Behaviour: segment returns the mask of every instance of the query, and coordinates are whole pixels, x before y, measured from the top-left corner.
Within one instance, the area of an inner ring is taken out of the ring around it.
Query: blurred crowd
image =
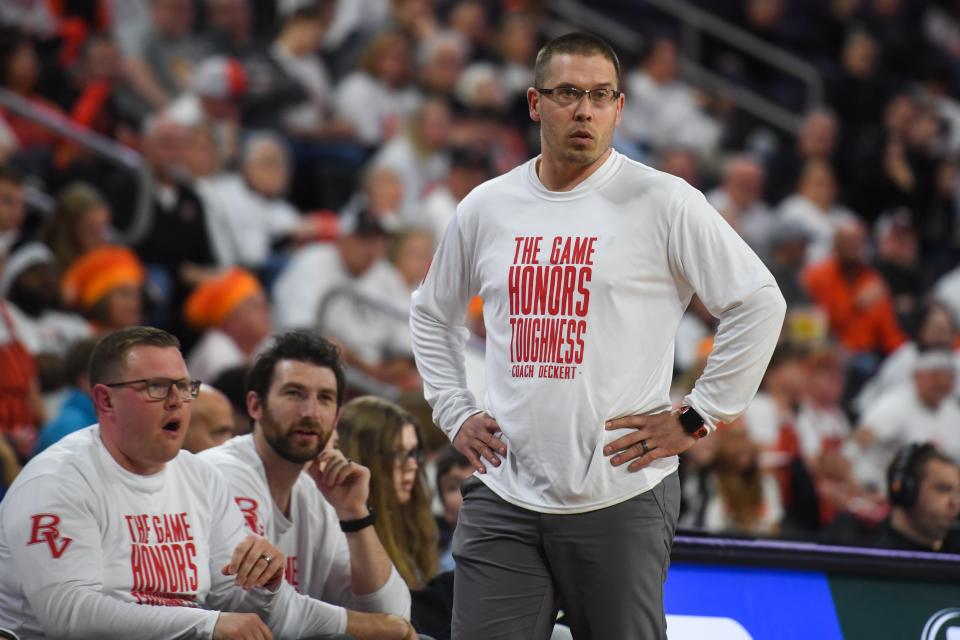
[[[402,468],[455,467],[422,397],[407,330],[407,306],[460,199],[474,187],[537,154],[539,139],[525,102],[537,49],[556,29],[547,0],[24,0],[0,3],[0,87],[34,112],[72,124],[142,155],[148,180],[10,108],[0,106],[0,438],[0,493],[23,462],[67,433],[95,421],[84,365],[98,334],[141,323],[168,329],[181,339],[192,375],[223,394],[219,413],[196,408],[199,427],[187,445],[198,450],[250,429],[243,394],[246,366],[273,331],[312,327],[338,343],[351,372],[351,395],[387,392],[422,425],[412,443],[391,435]],[[806,112],[795,135],[737,109],[732,97],[691,85],[681,75],[678,25],[637,2],[621,2],[606,11],[637,32],[637,47],[623,53],[626,106],[614,146],[629,157],[679,176],[698,188],[769,266],[789,303],[782,339],[755,401],[743,417],[697,444],[682,460],[684,503],[681,526],[712,532],[867,544],[884,532],[899,504],[890,500],[891,465],[906,444],[931,442],[942,457],[910,461],[919,483],[932,463],[942,462],[950,489],[934,510],[949,530],[960,508],[960,428],[956,364],[960,335],[960,7],[946,0],[912,4],[903,0],[729,0],[698,5],[815,65],[825,87],[823,103]],[[802,85],[741,52],[706,38],[701,63],[723,76],[792,109],[804,104]],[[710,354],[715,321],[695,298],[676,339],[676,398],[690,389]],[[467,310],[473,345],[467,360],[470,388],[482,396],[482,300]],[[404,575],[412,585],[451,561],[441,556]],[[456,485],[440,484],[437,493],[453,495]],[[450,516],[437,535],[449,538]],[[415,534],[396,534],[412,546]]]

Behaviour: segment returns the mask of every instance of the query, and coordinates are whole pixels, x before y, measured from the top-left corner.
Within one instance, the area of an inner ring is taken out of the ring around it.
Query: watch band
[[[374,525],[376,521],[376,513],[370,508],[368,516],[362,518],[350,520],[341,520],[339,521],[341,532],[348,533],[359,531],[367,527]]]
[[[705,425],[705,421],[699,413],[691,407],[684,405],[680,410],[678,419],[686,433],[699,439],[707,435],[708,431]]]

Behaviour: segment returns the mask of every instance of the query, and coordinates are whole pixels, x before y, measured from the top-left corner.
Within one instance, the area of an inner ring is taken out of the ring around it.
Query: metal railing
[[[758,118],[794,134],[799,130],[804,114],[791,111],[756,92],[740,85],[706,68],[700,61],[702,38],[704,33],[742,51],[787,75],[796,78],[805,88],[805,112],[821,105],[824,98],[823,82],[818,70],[808,62],[684,0],[643,0],[645,4],[673,17],[680,23],[681,74],[692,83],[712,91],[721,92],[728,96],[742,109]],[[551,9],[569,23],[600,32],[616,46],[633,53],[639,51],[643,38],[638,32],[586,6],[578,0],[555,0],[549,4]]]
[[[0,105],[19,116],[39,124],[60,136],[110,161],[121,168],[131,172],[137,179],[137,196],[130,225],[125,229],[120,231],[120,240],[126,244],[133,245],[143,238],[149,230],[152,214],[151,205],[152,177],[142,156],[135,151],[86,128],[80,126],[61,114],[48,110],[40,109],[15,93],[0,87]],[[29,202],[47,213],[52,208],[52,200],[41,192],[28,193]]]

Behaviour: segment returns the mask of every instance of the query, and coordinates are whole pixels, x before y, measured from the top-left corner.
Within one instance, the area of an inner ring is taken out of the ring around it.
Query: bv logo
[[[929,618],[924,627],[921,634],[921,640],[960,640],[960,608],[949,608],[938,611]]]
[[[32,522],[31,536],[27,546],[44,543],[48,545],[54,559],[60,558],[72,542],[73,538],[61,537],[58,526],[60,523],[60,517],[54,514],[37,514],[31,516]]]
[[[259,522],[257,510],[259,504],[255,500],[244,497],[235,497],[235,501],[243,514],[246,524],[251,531],[256,534],[261,536],[265,535],[265,527]]]

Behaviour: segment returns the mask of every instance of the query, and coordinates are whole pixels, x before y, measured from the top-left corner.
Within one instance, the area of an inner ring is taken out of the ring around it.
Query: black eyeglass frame
[[[586,95],[590,100],[594,105],[603,106],[612,104],[624,93],[620,90],[607,87],[603,87],[592,89],[582,89],[577,87],[565,85],[551,88],[533,87],[537,92],[543,95],[549,96],[559,104],[566,106],[579,103]],[[576,96],[569,103],[557,98],[556,92],[561,90],[573,92]],[[603,92],[610,91],[612,96],[608,99],[598,101],[592,96],[601,91]]]
[[[105,386],[113,388],[139,384],[145,385],[143,389],[151,399],[158,401],[166,400],[170,395],[170,390],[175,387],[181,400],[190,401],[197,398],[202,382],[199,380],[183,379],[151,378],[111,383],[101,383]],[[165,385],[166,389],[164,394],[161,398],[150,392],[150,388],[155,385]],[[188,395],[184,395],[183,391],[178,384],[186,381],[186,390]]]

